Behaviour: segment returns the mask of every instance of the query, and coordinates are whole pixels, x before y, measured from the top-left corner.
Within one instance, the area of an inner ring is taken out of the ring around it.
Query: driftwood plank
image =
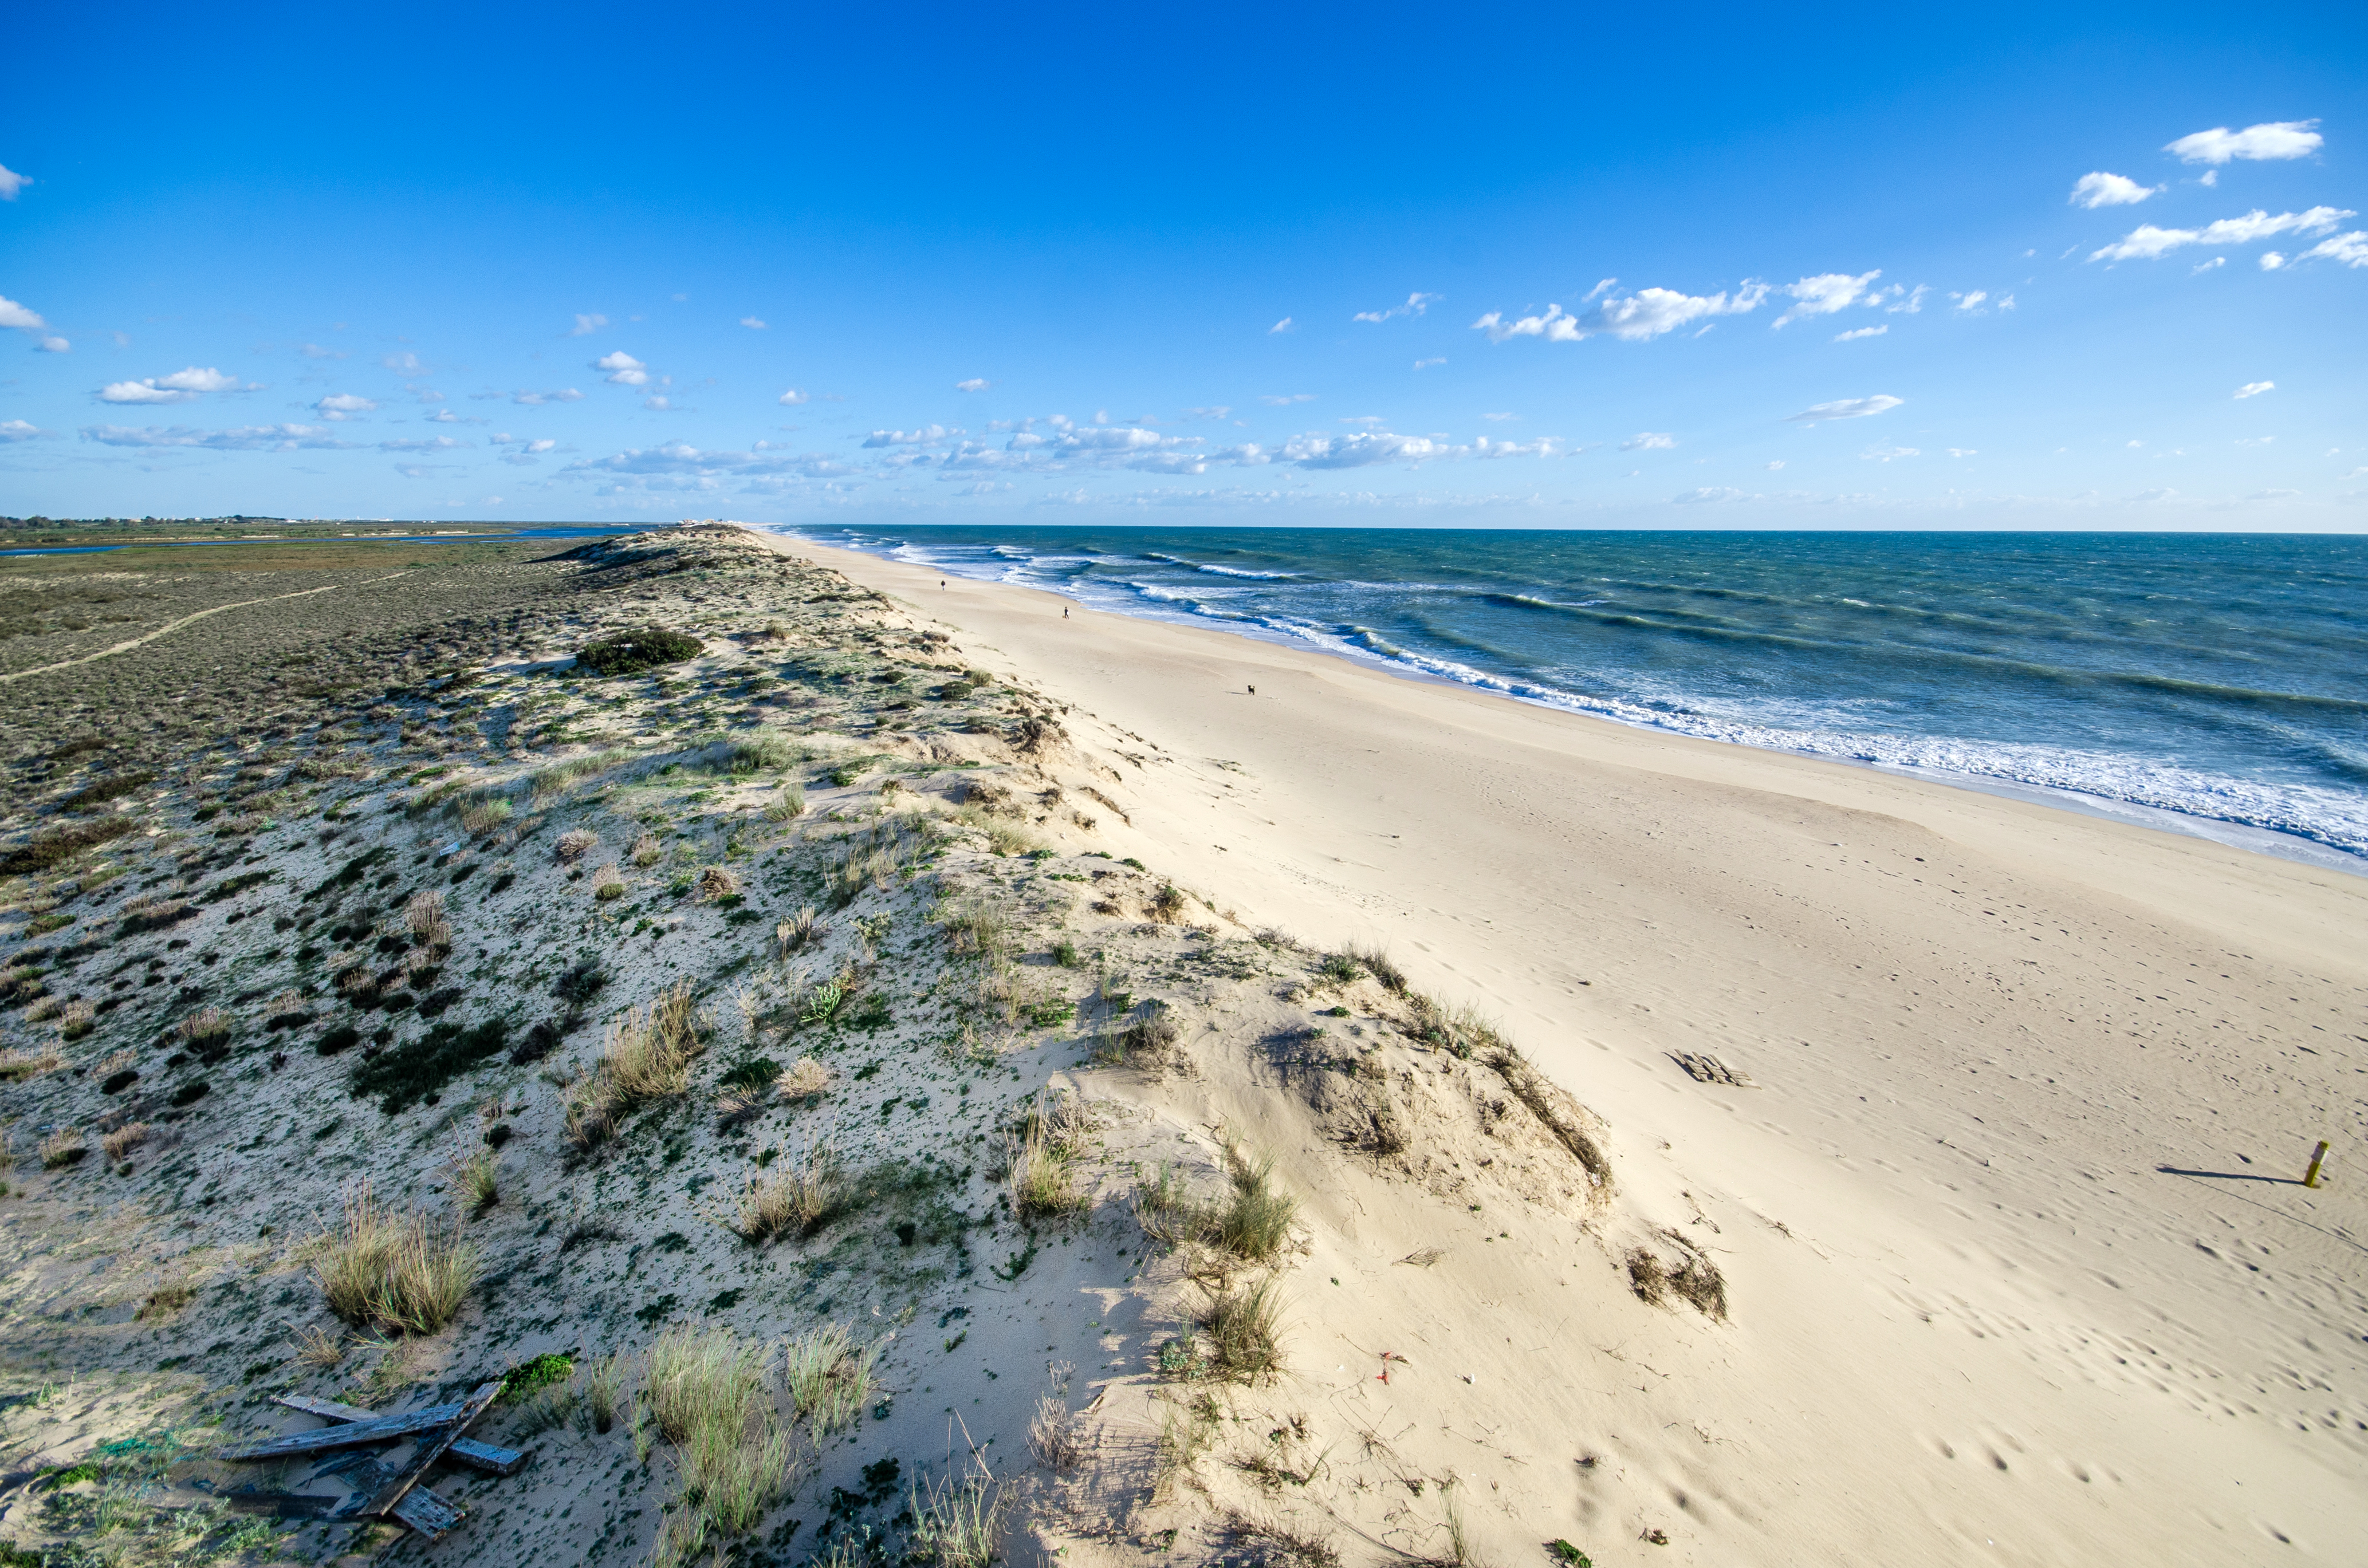
[[[228,1461],[279,1458],[393,1441],[451,1425],[466,1407],[464,1403],[449,1403],[387,1416],[297,1433],[221,1452],[216,1457]]]
[[[289,1517],[319,1517],[327,1515],[339,1500],[335,1497],[273,1492],[239,1490],[222,1494],[222,1500],[233,1512]]]
[[[382,1515],[395,1507],[473,1420],[501,1393],[505,1381],[496,1379],[480,1385],[443,1428],[422,1435],[411,1459],[357,1511],[369,1516]],[[356,1429],[351,1426],[331,1431]]]
[[[431,1542],[439,1540],[461,1520],[461,1513],[425,1485],[415,1485],[387,1512],[387,1517],[398,1521]]]
[[[523,1451],[497,1447],[460,1437],[451,1444],[445,1459],[480,1471],[505,1476],[514,1474],[526,1464],[527,1455]],[[357,1423],[379,1419],[377,1412],[331,1400],[299,1394],[277,1396],[277,1403],[334,1422]]]

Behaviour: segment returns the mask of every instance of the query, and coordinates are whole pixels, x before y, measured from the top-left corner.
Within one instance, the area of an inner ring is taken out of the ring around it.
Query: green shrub
[[[704,651],[704,645],[695,637],[663,628],[653,626],[589,642],[577,652],[576,665],[598,675],[609,676],[632,675],[696,657]]]

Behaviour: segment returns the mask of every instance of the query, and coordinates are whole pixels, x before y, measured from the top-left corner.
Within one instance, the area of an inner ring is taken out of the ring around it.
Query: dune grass
[[[367,1179],[347,1188],[338,1224],[315,1238],[314,1271],[333,1312],[351,1324],[398,1335],[425,1335],[438,1333],[456,1317],[479,1276],[481,1262],[477,1249],[453,1231],[435,1232],[420,1212],[400,1213],[375,1199]]]
[[[833,1431],[857,1421],[872,1392],[878,1346],[858,1347],[845,1324],[832,1324],[794,1337],[784,1346],[785,1377],[798,1419],[808,1422],[812,1437],[818,1444]]]

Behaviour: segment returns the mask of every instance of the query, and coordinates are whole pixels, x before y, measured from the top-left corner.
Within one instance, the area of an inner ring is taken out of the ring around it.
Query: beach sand
[[[1310,942],[1385,944],[1418,988],[1492,1013],[1535,1063],[1609,1122],[1620,1208],[1581,1235],[1512,1236],[1479,1212],[1451,1236],[1379,1184],[1317,1194],[1294,1350],[1369,1435],[1450,1453],[1477,1543],[1505,1563],[1533,1560],[1539,1517],[1588,1521],[1599,1562],[2368,1562],[2368,1218],[2362,1202],[2368,881],[2163,833],[1868,770],[1625,728],[1214,631],[1096,613],[1047,595],[780,540],[958,631],[973,655],[1075,707],[1063,721],[1114,766],[1101,841]],[[1665,1228],[1718,1262],[1732,1318],[1645,1310],[1609,1287],[1623,1240]],[[1390,1386],[1386,1430],[1366,1355],[1395,1346],[1456,1403]],[[1696,1082],[1672,1053],[1713,1055],[1756,1086]],[[2296,1183],[2317,1139],[2336,1143],[2326,1187]],[[1449,1249],[1434,1268],[1393,1265],[1426,1239]]]

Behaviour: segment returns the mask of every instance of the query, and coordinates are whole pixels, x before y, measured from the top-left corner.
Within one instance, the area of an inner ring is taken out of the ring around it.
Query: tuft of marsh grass
[[[453,1176],[456,1195],[462,1198],[470,1213],[482,1213],[497,1205],[500,1200],[498,1158],[495,1149],[480,1146],[454,1161]]]
[[[766,806],[764,812],[768,819],[777,822],[785,822],[802,817],[806,810],[806,799],[803,790],[794,780],[783,784],[776,800]]]
[[[598,833],[586,828],[575,828],[562,834],[554,843],[554,855],[560,863],[573,865],[599,846],[601,841]]]
[[[88,1000],[75,999],[66,1004],[59,1018],[61,1039],[68,1042],[83,1039],[96,1028],[96,1006]]]
[[[658,1433],[674,1448],[684,1506],[669,1519],[693,1554],[711,1530],[736,1536],[753,1529],[795,1479],[796,1460],[791,1438],[775,1413],[767,1354],[761,1343],[743,1340],[728,1328],[696,1330],[686,1326],[668,1330],[649,1348],[641,1400]]]
[[[1178,1483],[1190,1478],[1196,1463],[1219,1437],[1218,1413],[1212,1400],[1202,1399],[1182,1408],[1172,1405],[1163,1414],[1157,1436],[1153,1500],[1170,1501]]]
[[[591,1074],[575,1087],[568,1102],[568,1138],[579,1152],[588,1153],[613,1136],[621,1119],[643,1104],[688,1092],[690,1064],[706,1051],[706,1040],[688,981],[662,993],[650,1006],[632,1008],[609,1024],[601,1052]]]
[[[1351,943],[1346,950],[1347,957],[1360,965],[1388,991],[1398,995],[1406,995],[1409,984],[1402,971],[1390,960],[1384,948],[1364,946]]]
[[[1005,1487],[981,1464],[976,1473],[957,1483],[948,1477],[925,1489],[916,1487],[908,1493],[911,1555],[931,1568],[984,1568],[995,1559],[1008,1504]]]
[[[1328,1534],[1279,1519],[1253,1517],[1234,1509],[1226,1515],[1226,1528],[1238,1539],[1253,1544],[1250,1557],[1258,1568],[1338,1568],[1340,1557]]]
[[[810,1099],[826,1091],[832,1081],[831,1071],[816,1058],[806,1055],[775,1079],[774,1091],[783,1100]]]
[[[1247,1263],[1270,1263],[1287,1244],[1298,1201],[1274,1186],[1270,1159],[1254,1159],[1236,1148],[1227,1148],[1228,1192],[1223,1202],[1208,1203],[1193,1199],[1179,1174],[1163,1163],[1153,1181],[1136,1186],[1133,1206],[1139,1225],[1151,1238],[1170,1244],[1191,1243],[1212,1247]]]
[[[665,857],[663,845],[655,835],[645,832],[634,838],[629,852],[629,859],[638,868],[646,868],[655,864]]]
[[[858,1420],[871,1393],[878,1346],[855,1347],[850,1331],[843,1324],[832,1324],[792,1338],[784,1345],[785,1377],[798,1419],[808,1422],[813,1438],[818,1445],[830,1432]]]
[[[596,900],[606,902],[622,898],[627,891],[626,881],[619,866],[614,862],[606,862],[595,869],[592,880],[592,892]]]
[[[752,1176],[740,1199],[733,1229],[744,1239],[761,1247],[785,1235],[807,1235],[826,1223],[841,1203],[843,1186],[834,1153],[825,1144],[792,1154],[773,1169]]]
[[[45,1046],[38,1051],[15,1048],[0,1049],[0,1081],[17,1081],[39,1076],[65,1067],[66,1060],[53,1046]]]
[[[1072,1363],[1057,1362],[1050,1369],[1053,1385],[1039,1400],[1029,1427],[1029,1447],[1039,1461],[1057,1475],[1066,1475],[1082,1465],[1086,1449],[1076,1417],[1068,1405],[1069,1381],[1074,1369]]]
[[[102,1148],[108,1163],[120,1165],[126,1160],[131,1153],[146,1142],[153,1132],[152,1125],[144,1121],[133,1121],[106,1134],[102,1141]]]
[[[400,1214],[376,1200],[366,1179],[347,1188],[338,1225],[315,1238],[314,1268],[333,1312],[359,1326],[373,1326],[396,1335],[431,1335],[438,1332],[456,1316],[478,1277],[481,1263],[476,1248],[454,1233],[434,1233],[421,1213]]]
[[[42,1168],[46,1170],[59,1169],[76,1164],[86,1155],[87,1148],[84,1134],[78,1128],[62,1127],[42,1141],[38,1148]]]
[[[991,958],[1008,952],[1010,946],[1010,923],[999,907],[985,900],[970,900],[944,907],[931,916],[946,933],[953,952]]]
[[[1237,1287],[1218,1287],[1206,1290],[1206,1300],[1193,1320],[1208,1339],[1211,1366],[1227,1380],[1251,1384],[1270,1381],[1282,1368],[1280,1336],[1281,1295],[1277,1280],[1271,1276]]]

